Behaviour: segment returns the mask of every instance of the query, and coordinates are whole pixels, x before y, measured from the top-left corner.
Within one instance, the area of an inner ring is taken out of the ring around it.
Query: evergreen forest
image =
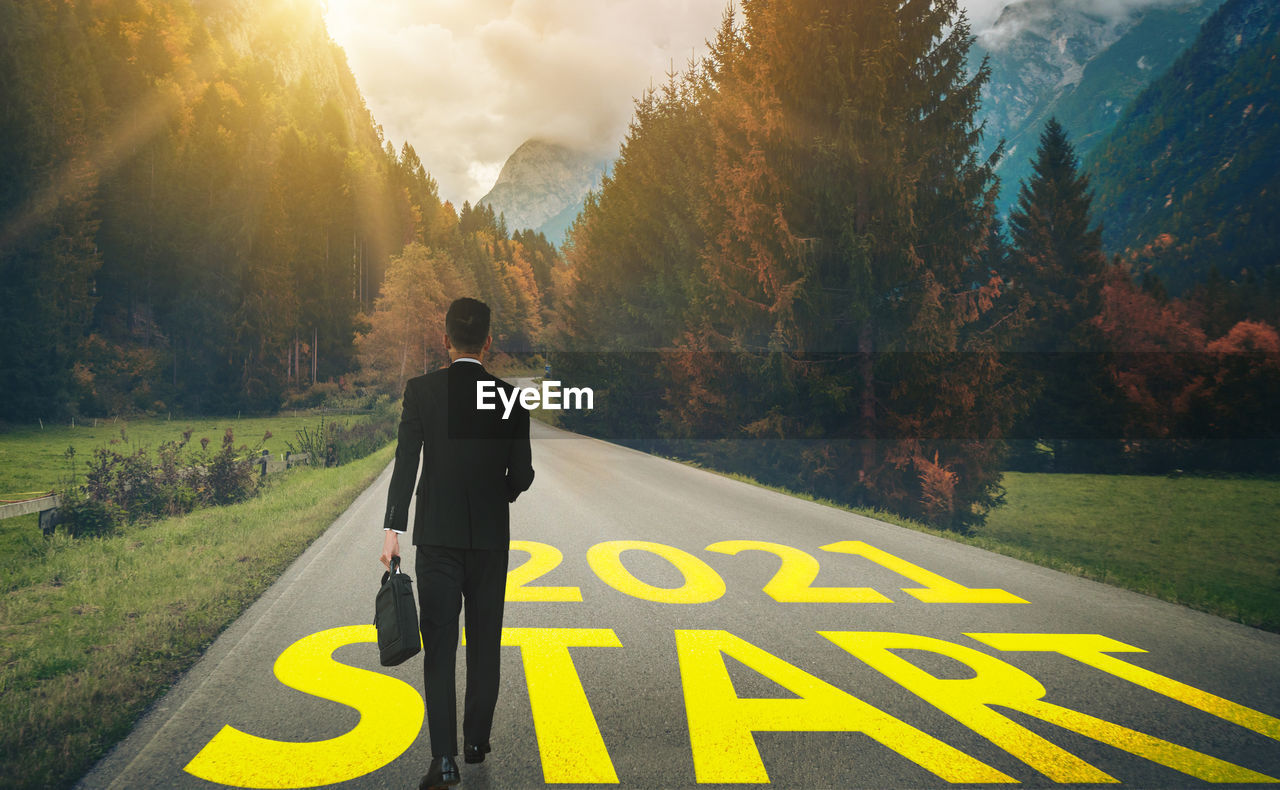
[[[999,159],[977,118],[989,69],[969,66],[974,38],[958,0],[745,0],[708,33],[709,51],[640,95],[618,157],[575,221],[562,249],[484,208],[447,203],[412,145],[387,141],[312,1],[12,0],[0,6],[0,419],[13,423],[120,415],[270,413],[313,392],[377,391],[398,398],[407,379],[445,363],[440,333],[450,300],[472,294],[493,307],[495,351],[524,364],[550,362],[565,385],[594,387],[596,409],[562,416],[565,427],[834,499],[897,512],[956,530],[974,529],[1003,498],[1003,471],[1170,473],[1176,471],[1280,473],[1280,346],[1274,222],[1277,31],[1268,2],[1229,0],[1206,24],[1201,41],[1135,101],[1114,133],[1082,164],[1063,125],[1050,119],[1009,216],[997,213]],[[1213,40],[1241,44],[1208,68]],[[1176,197],[1160,211],[1148,196],[1168,188]],[[1241,23],[1260,33],[1232,40]]]

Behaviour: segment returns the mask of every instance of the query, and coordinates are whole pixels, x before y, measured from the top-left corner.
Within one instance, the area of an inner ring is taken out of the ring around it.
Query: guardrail
[[[284,456],[283,460],[272,460],[264,450],[262,457],[254,462],[259,466],[262,475],[284,470],[300,464],[310,462],[310,453],[292,453]]]
[[[23,501],[0,504],[0,519],[4,519],[34,513],[39,513],[39,522],[41,530],[46,534],[51,533],[56,523],[57,509],[60,504],[60,499],[57,495],[52,494]]]

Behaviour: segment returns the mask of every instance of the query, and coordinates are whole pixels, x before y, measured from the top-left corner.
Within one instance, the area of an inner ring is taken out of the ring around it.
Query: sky
[[[370,110],[392,144],[410,143],[439,185],[440,195],[459,208],[464,200],[475,202],[489,191],[507,157],[526,139],[538,138],[586,150],[605,158],[614,156],[632,115],[633,101],[651,84],[661,84],[672,66],[681,71],[690,57],[701,56],[721,19],[727,0],[344,0],[327,0],[325,16],[330,35],[344,50]],[[990,26],[1007,0],[963,0],[976,33]],[[1116,14],[1132,6],[1169,0],[1061,0]]]

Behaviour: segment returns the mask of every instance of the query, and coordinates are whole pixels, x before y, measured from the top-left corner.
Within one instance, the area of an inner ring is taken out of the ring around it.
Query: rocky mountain
[[[1174,293],[1206,278],[1213,266],[1230,279],[1274,273],[1280,260],[1280,87],[1280,5],[1273,0],[1228,0],[1205,24],[1199,38],[1166,73],[1141,94],[1085,163],[1093,177],[1096,214],[1103,220],[1104,244],[1113,251],[1129,250],[1136,264],[1157,273]]]
[[[1080,155],[1086,155],[1115,124],[1128,104],[1154,79],[1160,76],[1195,38],[1202,23],[1223,0],[1175,0],[1132,7],[1128,12],[1108,9],[1101,4],[1059,0],[1022,0],[1007,5],[993,26],[981,32],[970,56],[974,65],[987,55],[991,71],[980,114],[987,124],[986,145],[991,150],[1002,137],[1006,142],[1006,154],[997,170],[1003,182],[1000,203],[1002,214],[1015,201],[1020,181],[1030,174],[1030,162],[1045,122],[1055,116],[1063,125]]]
[[[565,233],[580,210],[587,192],[599,185],[600,177],[607,170],[608,162],[588,153],[538,139],[531,139],[519,146],[506,161],[493,188],[476,205],[492,206],[495,212],[505,216],[507,227],[512,230],[530,228],[543,233],[554,244],[561,245]]]

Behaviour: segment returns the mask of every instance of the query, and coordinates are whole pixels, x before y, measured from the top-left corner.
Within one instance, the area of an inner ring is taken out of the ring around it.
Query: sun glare
[[[328,33],[333,40],[341,45],[348,38],[358,17],[356,10],[360,4],[352,4],[339,1],[331,3],[327,0],[313,0],[320,8]]]

